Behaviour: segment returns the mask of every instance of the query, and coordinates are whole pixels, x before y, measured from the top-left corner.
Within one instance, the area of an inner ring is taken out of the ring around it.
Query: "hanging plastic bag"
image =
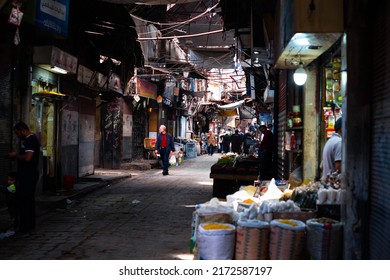
[[[175,166],[176,164],[176,159],[175,155],[172,155],[169,160],[169,164],[172,166]]]

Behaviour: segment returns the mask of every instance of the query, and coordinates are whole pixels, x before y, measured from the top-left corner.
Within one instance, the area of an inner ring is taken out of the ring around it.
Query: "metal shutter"
[[[278,118],[278,136],[277,134],[278,140],[278,156],[277,177],[280,178],[287,179],[288,173],[288,166],[286,160],[284,145],[284,140],[287,123],[287,111],[286,113],[287,105],[286,107],[287,101],[287,71],[281,71],[279,78],[279,88],[278,95],[279,93],[278,104],[279,111]]]
[[[390,216],[390,190],[389,186],[390,178],[390,96],[389,88],[390,84],[390,72],[388,68],[390,64],[389,48],[390,44],[390,19],[388,16],[390,12],[390,6],[386,0],[386,4],[378,6],[374,25],[375,35],[373,40],[374,44],[373,59],[373,72],[372,119],[372,141],[371,164],[370,209],[369,242],[369,259],[390,259],[390,224],[388,220]]]

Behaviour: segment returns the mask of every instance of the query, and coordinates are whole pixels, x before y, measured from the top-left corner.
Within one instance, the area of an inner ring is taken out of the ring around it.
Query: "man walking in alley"
[[[175,151],[173,138],[172,135],[166,132],[166,127],[165,125],[161,125],[159,129],[159,133],[157,137],[156,145],[155,146],[155,150],[156,154],[159,154],[162,160],[163,164],[163,173],[161,173],[165,176],[169,174],[168,172],[169,164],[169,158],[171,154],[171,152]]]
[[[40,143],[35,134],[32,133],[27,125],[23,122],[18,122],[13,128],[15,135],[18,136],[21,142],[19,153],[11,152],[7,154],[7,158],[13,159],[17,160],[16,193],[17,214],[19,219],[19,228],[16,230],[21,233],[28,233],[35,229],[35,195],[36,187],[39,177],[39,171],[38,167],[39,163]]]

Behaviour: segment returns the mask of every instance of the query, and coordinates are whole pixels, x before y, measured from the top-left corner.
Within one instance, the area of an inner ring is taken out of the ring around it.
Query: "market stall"
[[[258,179],[259,171],[259,162],[258,158],[252,157],[248,157],[238,156],[234,154],[228,154],[221,157],[211,168],[210,176],[213,180],[213,197],[221,198],[225,198],[226,196],[235,192],[243,185],[249,185],[253,183],[253,181]]]
[[[302,259],[341,259],[343,254],[342,247],[343,223],[339,221],[340,216],[338,211],[344,201],[345,191],[340,188],[337,179],[330,181],[310,183],[293,188],[287,181],[272,181],[254,181],[249,185],[243,185],[236,191],[227,195],[222,199],[215,197],[207,202],[197,205],[193,215],[191,243],[191,251],[194,255],[194,259],[269,259],[273,260]],[[223,179],[229,178],[236,179],[235,174],[224,174]],[[218,173],[211,173],[213,177],[218,178]]]

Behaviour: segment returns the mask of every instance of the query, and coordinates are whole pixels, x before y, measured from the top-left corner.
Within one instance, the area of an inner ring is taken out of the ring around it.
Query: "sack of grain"
[[[261,260],[268,259],[269,237],[270,230],[270,226],[268,222],[261,221],[257,220],[239,220],[237,224],[236,233],[236,237],[235,260]]]
[[[343,224],[335,220],[328,218],[314,218],[306,221],[307,233],[307,247],[310,258],[318,260],[329,260],[340,259],[342,258],[343,236]]]
[[[233,259],[234,254],[235,238],[235,231],[236,229],[234,225],[225,223],[203,223],[199,225],[198,231],[197,242],[197,247],[199,255],[199,259],[204,260],[228,260]]]
[[[306,226],[304,222],[298,220],[290,219],[278,219],[276,220],[272,220],[270,224],[270,238],[269,255],[271,260],[295,260],[304,259],[306,250]]]

